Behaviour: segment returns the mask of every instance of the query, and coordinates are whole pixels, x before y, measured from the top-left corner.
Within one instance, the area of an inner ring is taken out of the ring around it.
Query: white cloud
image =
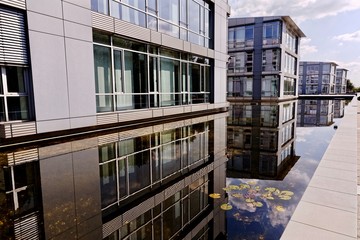
[[[315,45],[311,45],[311,39],[309,38],[302,38],[301,40],[300,47],[300,51],[301,59],[303,59],[309,54],[315,53],[319,51]]]
[[[357,31],[356,31],[352,33],[348,33],[340,35],[333,37],[333,39],[343,41],[349,41],[360,42],[360,30],[359,30]]]
[[[262,0],[244,0],[240,1],[236,0],[228,0],[231,7],[231,17],[265,16],[272,15],[284,15],[292,17],[297,23],[310,19],[318,19],[330,16],[335,16],[341,13],[358,9],[360,9],[360,0],[345,0],[341,1],[335,0],[304,0],[300,1],[296,0],[278,0],[274,1]]]

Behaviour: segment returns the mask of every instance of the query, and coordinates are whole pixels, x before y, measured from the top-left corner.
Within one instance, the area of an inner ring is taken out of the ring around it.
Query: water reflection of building
[[[344,116],[345,104],[345,100],[334,99],[334,118],[342,118]]]
[[[225,115],[220,114],[185,120],[121,132],[115,132],[80,140],[33,148],[16,152],[7,152],[2,154],[0,176],[1,211],[6,211],[7,225],[0,225],[1,234],[8,234],[11,238],[18,232],[20,237],[31,236],[42,239],[71,239],[75,238],[104,239],[137,239],[141,237],[148,239],[168,239],[175,236],[202,239],[212,238],[226,234],[225,213],[221,211],[219,205],[225,197],[217,202],[207,196],[212,192],[219,192],[225,185],[225,163],[227,159],[225,153],[226,148]]]
[[[228,141],[228,160],[227,177],[255,178],[262,179],[282,179],[298,158],[295,155],[295,144],[296,100],[279,103],[264,102],[260,103],[248,102],[231,103],[230,113],[228,117],[227,137]]]
[[[41,204],[41,192],[39,170],[39,161],[36,161],[37,157],[37,150],[28,151],[21,151],[16,153],[2,154],[0,156],[0,235],[0,239],[24,239],[22,233],[27,232],[26,236],[28,240],[35,238],[41,234],[42,228],[39,226],[42,220],[41,215],[42,208]]]
[[[334,100],[326,99],[306,99],[308,100],[302,99],[304,100],[298,100],[298,110],[297,125],[302,127],[305,126],[328,126],[333,123],[334,115]],[[340,112],[341,105],[340,103],[337,107]],[[340,100],[343,101],[345,100]]]

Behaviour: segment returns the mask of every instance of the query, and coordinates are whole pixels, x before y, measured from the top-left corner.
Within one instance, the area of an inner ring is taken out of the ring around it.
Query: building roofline
[[[293,30],[299,37],[306,37],[306,36],[303,32],[292,19],[290,16],[260,16],[256,17],[231,17],[227,20],[232,22],[232,26],[240,25],[253,24],[257,18],[262,18],[264,22],[266,21],[277,20],[281,20],[287,24],[289,28]]]
[[[303,32],[292,19],[290,16],[281,16],[282,19],[291,26],[292,30],[293,28],[295,32],[299,34],[300,37],[306,37],[306,36]]]
[[[316,64],[325,63],[329,63],[334,65],[339,66],[336,62],[328,61],[300,61],[299,64],[304,64],[302,63],[311,64]]]

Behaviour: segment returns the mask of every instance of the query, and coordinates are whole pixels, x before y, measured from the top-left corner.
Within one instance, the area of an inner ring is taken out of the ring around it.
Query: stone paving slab
[[[355,238],[340,234],[326,230],[315,227],[305,224],[296,222],[292,222],[292,223],[288,225],[281,239],[286,240],[340,240],[353,240],[357,238]]]
[[[343,239],[356,239],[360,234],[360,230],[358,222],[360,218],[358,213],[359,209],[358,181],[359,177],[358,156],[360,131],[357,127],[360,122],[360,106],[355,96],[345,110],[345,115],[338,127],[306,190],[284,232],[281,238],[287,240],[305,239],[309,240],[328,239],[340,240]]]
[[[337,192],[330,190],[323,189],[312,187],[308,187],[302,198],[302,201],[306,201],[307,202],[325,206],[334,208],[354,213],[356,213],[357,209],[357,196],[354,194],[345,194]]]
[[[356,213],[341,210],[317,204],[301,201],[298,205],[295,212],[292,217],[292,221],[294,221],[302,223],[325,230],[326,230],[340,234],[350,237],[357,237],[356,226]]]

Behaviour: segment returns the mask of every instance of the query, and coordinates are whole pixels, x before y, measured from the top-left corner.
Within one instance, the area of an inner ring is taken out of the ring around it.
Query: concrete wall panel
[[[67,81],[65,61],[65,57],[64,38],[52,35],[31,31],[29,31],[31,60],[32,64],[33,82],[36,118],[37,120],[62,119],[69,117],[69,107]]]
[[[31,1],[26,1],[27,10],[30,11],[38,12],[46,15],[55,17],[60,18],[62,18],[62,5],[61,0],[29,0]]]

